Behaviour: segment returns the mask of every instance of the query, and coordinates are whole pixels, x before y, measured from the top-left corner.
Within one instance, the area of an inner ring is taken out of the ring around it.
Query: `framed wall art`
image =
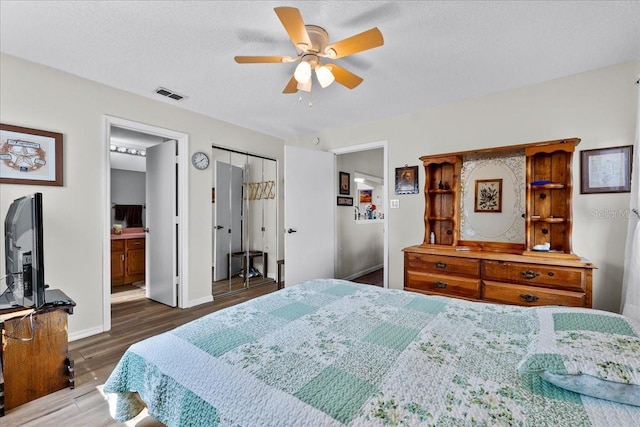
[[[403,167],[395,168],[395,194],[416,194],[419,192],[418,185],[419,187],[418,178],[418,166],[407,166]]]
[[[359,203],[361,204],[366,203],[372,203],[372,196],[373,190],[367,189],[361,189],[363,190],[358,190],[359,199]]]
[[[350,174],[346,172],[339,172],[339,194],[344,195],[349,195],[350,193]]]
[[[498,213],[502,212],[502,179],[484,179],[475,181],[474,212],[479,212]]]
[[[581,151],[581,194],[603,193],[630,192],[631,180],[632,158],[632,146],[622,146],[603,149],[599,149],[585,150]]]
[[[62,134],[58,133],[16,126],[4,124],[0,124],[0,183],[15,184],[22,184],[63,186],[63,159]]]
[[[340,206],[353,206],[353,198],[351,197],[338,196],[337,199],[337,205]]]

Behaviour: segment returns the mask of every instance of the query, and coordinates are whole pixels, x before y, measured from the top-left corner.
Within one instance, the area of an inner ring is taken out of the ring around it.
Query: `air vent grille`
[[[186,96],[179,94],[175,92],[162,87],[158,87],[155,91],[157,94],[173,99],[177,101],[180,101],[186,98]]]

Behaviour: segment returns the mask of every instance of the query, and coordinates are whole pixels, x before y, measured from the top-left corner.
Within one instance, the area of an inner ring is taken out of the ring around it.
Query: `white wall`
[[[419,164],[418,158],[423,155],[574,137],[582,138],[578,150],[630,145],[634,142],[637,88],[634,83],[640,70],[640,62],[632,62],[525,87],[454,103],[437,108],[426,109],[344,128],[329,130],[318,134],[321,142],[318,148],[326,150],[385,139],[389,142],[389,176],[393,176],[394,167]],[[579,151],[574,154],[573,183],[573,244],[574,252],[588,259],[598,267],[594,272],[594,308],[618,311],[623,272],[625,239],[629,204],[629,193],[583,195],[579,194],[580,170]],[[400,199],[400,209],[385,209],[389,219],[389,287],[403,288],[403,247],[422,243],[424,198],[422,194],[399,196],[392,195],[392,186],[389,186],[389,199]],[[309,136],[285,142],[294,145],[308,145]],[[424,185],[424,169],[420,167],[420,186]]]
[[[6,55],[0,54],[0,119],[3,123],[63,133],[64,187],[14,185],[0,184],[0,216],[4,217],[10,202],[16,197],[37,191],[42,192],[44,201],[44,239],[46,280],[53,288],[63,289],[78,305],[69,320],[69,331],[72,339],[102,330],[103,320],[103,235],[108,224],[103,223],[106,195],[103,171],[108,153],[103,148],[105,114],[189,134],[189,152],[202,151],[210,153],[212,144],[228,146],[278,159],[283,159],[283,145],[281,140],[176,107],[168,100],[157,101],[125,92],[72,75]],[[198,172],[189,165],[189,252],[188,273],[190,281],[188,301],[196,301],[211,295],[211,196],[212,168]],[[4,258],[3,249],[0,249],[0,259]]]

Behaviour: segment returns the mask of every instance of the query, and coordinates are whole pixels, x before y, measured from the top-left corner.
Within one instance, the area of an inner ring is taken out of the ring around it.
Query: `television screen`
[[[45,303],[44,295],[45,291],[44,272],[43,244],[42,203],[42,193],[35,193],[30,195],[14,200],[9,207],[5,220],[5,270],[7,285],[7,291],[3,303],[27,307],[40,307]]]

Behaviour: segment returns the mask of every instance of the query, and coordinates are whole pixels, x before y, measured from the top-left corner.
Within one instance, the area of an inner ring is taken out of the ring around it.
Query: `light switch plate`
[[[391,199],[390,202],[390,207],[391,209],[395,209],[399,208],[399,199]]]

